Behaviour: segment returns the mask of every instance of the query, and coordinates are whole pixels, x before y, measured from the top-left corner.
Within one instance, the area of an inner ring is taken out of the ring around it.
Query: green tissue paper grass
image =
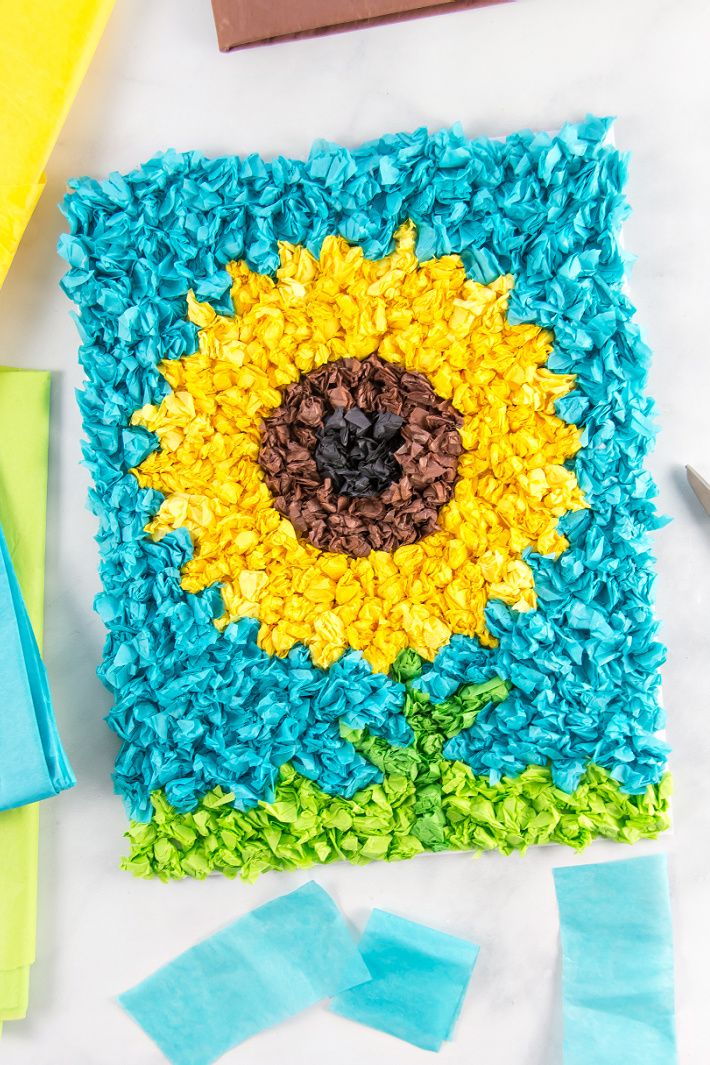
[[[631,844],[642,837],[653,838],[669,827],[668,800],[672,790],[670,773],[640,795],[626,795],[606,770],[590,763],[577,789],[570,794],[554,786],[550,767],[531,765],[517,777],[490,784],[487,777],[474,775],[467,765],[445,759],[441,752],[448,738],[471,726],[483,706],[506,699],[510,685],[498,678],[476,685],[465,685],[439,705],[408,685],[421,671],[421,659],[411,651],[401,653],[391,672],[407,687],[404,711],[416,738],[409,748],[397,748],[363,730],[353,730],[341,724],[342,735],[383,772],[383,781],[359,792],[351,799],[329,795],[286,763],[272,803],[263,801],[246,813],[232,808],[233,795],[218,787],[202,798],[193,812],[176,812],[160,790],[151,795],[155,813],[150,823],[132,822],[127,835],[132,846],[121,866],[141,878],[179,879],[187,875],[202,878],[215,871],[250,882],[268,870],[290,870],[344,860],[359,866],[374,860],[399,861],[427,851],[500,851],[506,855],[534,844],[562,843],[580,852],[597,836]]]

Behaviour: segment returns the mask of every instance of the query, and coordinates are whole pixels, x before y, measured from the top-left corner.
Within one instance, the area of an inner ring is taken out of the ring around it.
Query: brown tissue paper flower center
[[[277,511],[290,520],[297,533],[319,549],[363,558],[372,550],[393,551],[399,546],[415,543],[438,530],[438,509],[452,498],[457,479],[458,458],[463,449],[458,429],[463,421],[448,401],[438,396],[425,376],[371,355],[363,361],[352,358],[337,360],[307,374],[284,390],[281,406],[262,424],[263,438],[259,459]]]

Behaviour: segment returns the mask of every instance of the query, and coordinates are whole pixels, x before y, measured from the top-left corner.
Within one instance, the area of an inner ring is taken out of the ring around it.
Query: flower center
[[[301,376],[300,380],[284,390],[281,405],[263,422],[260,462],[277,511],[290,520],[296,532],[322,551],[365,557],[373,550],[391,552],[403,545],[413,544],[437,531],[439,509],[452,498],[457,479],[458,459],[463,449],[459,431],[462,419],[449,402],[436,394],[425,376],[372,355],[365,359],[342,358]]]
[[[316,467],[324,480],[329,479],[337,494],[355,497],[376,497],[402,476],[402,468],[396,457],[396,451],[404,444],[399,430],[403,422],[403,417],[389,411],[382,411],[370,416],[357,405],[348,410],[339,406],[326,420],[317,434],[319,442],[315,452]]]

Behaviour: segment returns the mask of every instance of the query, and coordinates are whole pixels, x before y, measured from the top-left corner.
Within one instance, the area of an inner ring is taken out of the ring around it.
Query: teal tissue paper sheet
[[[329,1009],[343,1016],[388,1033],[424,1049],[438,1051],[444,1041],[452,1038],[479,950],[474,944],[375,908],[372,913],[359,944],[359,950],[372,976],[372,980],[335,997]]]
[[[264,905],[179,956],[132,989],[119,996],[118,1001],[175,1065],[207,1065],[247,1038],[299,1012],[323,998],[329,997],[371,978],[340,913],[328,894],[312,881],[301,888]]]
[[[60,791],[74,785],[76,781],[58,736],[46,672],[12,563],[4,533],[0,525],[0,811],[17,808],[55,795]]]
[[[564,1065],[677,1065],[674,1002],[674,980],[672,930],[666,855],[657,855],[599,864],[555,868],[554,877],[561,923],[563,965]]]

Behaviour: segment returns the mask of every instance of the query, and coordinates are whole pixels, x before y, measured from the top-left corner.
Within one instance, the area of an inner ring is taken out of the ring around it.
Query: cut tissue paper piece
[[[38,645],[42,643],[50,376],[46,371],[29,371],[0,367],[0,521]],[[30,966],[35,956],[38,824],[38,804],[34,804],[0,812],[0,911],[4,918],[0,921],[0,1021],[19,1019],[27,1014]]]
[[[631,844],[667,829],[670,782],[658,690],[663,656],[653,606],[654,483],[642,466],[655,436],[654,403],[644,394],[650,358],[625,290],[627,259],[620,242],[628,159],[609,142],[611,120],[590,117],[553,135],[521,131],[502,141],[466,137],[461,128],[389,135],[352,149],[317,140],[307,161],[163,153],[128,175],[72,180],[63,207],[71,228],[58,245],[70,267],[61,285],[77,306],[86,389],[80,395],[104,583],[95,605],[109,632],[99,674],[116,699],[107,720],[123,741],[113,777],[130,817],[128,869],[142,877],[204,877],[214,870],[251,881],[262,872],[336,861],[398,860],[436,850],[516,850],[557,841],[581,851],[597,835]],[[372,478],[340,478],[365,453],[376,456]],[[348,414],[363,430],[330,434]]]
[[[372,913],[358,947],[373,980],[336,996],[329,1009],[343,1016],[391,1034],[426,1050],[438,1051],[444,1041],[452,1038],[479,950],[474,944],[375,908]]]
[[[0,140],[0,286],[3,281],[28,221],[45,184],[44,168],[113,6],[113,0],[0,0],[0,70],[0,126],[2,133]]]
[[[301,888],[260,907],[176,958],[137,986],[119,996],[119,1002],[175,1065],[207,1065],[252,1035],[298,1013],[323,998],[330,997],[371,978],[340,913],[329,895],[313,881]]]
[[[666,855],[659,855],[606,863],[553,869],[560,917],[563,959],[564,1065],[674,1065],[677,1061],[675,1026],[673,943]]]
[[[58,735],[46,672],[10,556],[3,530],[0,524],[0,680],[2,707],[0,714],[0,811],[16,808],[53,796],[74,785],[76,781]]]

